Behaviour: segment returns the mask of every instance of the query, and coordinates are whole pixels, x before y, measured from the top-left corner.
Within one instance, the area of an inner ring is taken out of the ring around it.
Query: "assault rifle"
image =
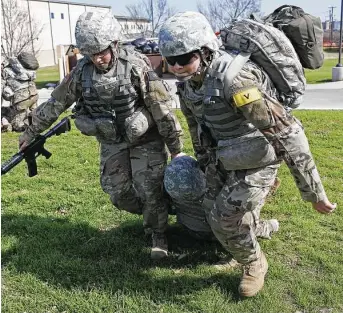
[[[69,118],[65,117],[57,124],[46,133],[37,137],[25,148],[14,155],[7,161],[1,165],[1,175],[4,175],[18,164],[19,164],[24,158],[27,164],[29,177],[37,176],[37,168],[36,159],[39,155],[43,155],[47,160],[52,154],[44,148],[44,144],[48,138],[54,135],[59,135],[68,131],[70,131],[71,127]]]

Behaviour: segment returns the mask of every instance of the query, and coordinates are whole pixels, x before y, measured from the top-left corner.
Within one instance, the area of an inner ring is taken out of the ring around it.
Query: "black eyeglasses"
[[[181,66],[185,66],[195,61],[198,57],[195,51],[189,53],[177,56],[173,56],[165,57],[167,63],[173,66],[177,63]]]

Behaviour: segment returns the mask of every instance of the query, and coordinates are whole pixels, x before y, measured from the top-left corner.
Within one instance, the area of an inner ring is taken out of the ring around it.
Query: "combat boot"
[[[166,235],[163,233],[161,233],[153,232],[152,237],[152,244],[151,255],[151,259],[158,260],[164,258],[168,256],[168,245]]]
[[[243,275],[239,287],[239,294],[244,297],[253,297],[263,288],[265,276],[268,270],[268,264],[265,256],[262,251],[259,259],[243,266]]]

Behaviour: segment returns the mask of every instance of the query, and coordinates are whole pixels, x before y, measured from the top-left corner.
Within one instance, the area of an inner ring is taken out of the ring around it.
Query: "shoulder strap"
[[[240,52],[232,61],[229,65],[229,66],[225,73],[224,80],[224,88],[225,86],[229,87],[232,84],[234,79],[238,74],[240,71],[244,66],[249,59],[251,55],[251,53],[244,52]]]
[[[89,64],[85,64],[82,69],[82,86],[85,92],[86,93],[90,93],[90,90],[92,86],[92,81],[93,67],[92,65],[88,63]]]

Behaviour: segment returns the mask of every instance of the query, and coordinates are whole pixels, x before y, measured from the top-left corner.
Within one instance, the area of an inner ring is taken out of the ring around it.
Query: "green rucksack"
[[[281,30],[290,40],[293,46],[296,51],[301,63],[304,68],[312,69],[316,69],[322,66],[324,61],[323,46],[323,33],[321,21],[319,17],[312,16],[299,7],[291,5],[283,5],[263,19],[265,22],[273,24],[273,26]]]

